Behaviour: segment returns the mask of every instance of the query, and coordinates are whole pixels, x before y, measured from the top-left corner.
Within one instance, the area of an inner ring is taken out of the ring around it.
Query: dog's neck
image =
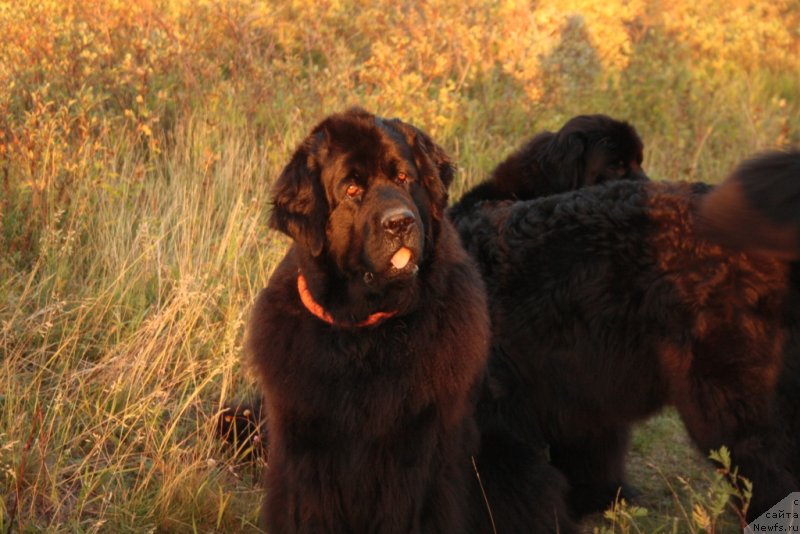
[[[307,302],[313,302],[317,305],[301,304],[320,320],[339,326],[355,327],[369,320],[372,315],[393,313],[397,316],[406,315],[418,307],[418,301],[420,279],[403,284],[386,283],[378,278],[372,284],[364,281],[364,273],[353,273],[349,275],[341,271],[330,258],[324,255],[314,256],[302,247],[295,245],[290,252],[291,261],[285,272],[286,281],[300,297],[297,275],[299,271],[303,275],[308,294]],[[313,313],[312,308],[322,310],[325,315]],[[382,320],[365,326],[380,324],[387,319],[382,316]],[[329,317],[333,322],[328,321],[323,317]]]
[[[364,320],[356,323],[342,323],[334,320],[330,313],[325,310],[323,306],[316,301],[308,288],[307,282],[302,272],[298,272],[297,281],[298,292],[301,301],[308,311],[321,320],[332,325],[358,328],[372,326],[376,325],[383,321],[396,315],[397,311],[377,312],[370,315]]]

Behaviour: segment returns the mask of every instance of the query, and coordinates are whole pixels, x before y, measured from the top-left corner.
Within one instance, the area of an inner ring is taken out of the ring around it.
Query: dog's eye
[[[350,184],[345,191],[346,196],[350,198],[356,198],[360,196],[363,191],[361,187],[355,184]]]
[[[625,165],[625,163],[622,159],[618,161],[610,163],[609,168],[613,169],[615,170],[624,169]]]
[[[405,183],[408,179],[408,175],[404,172],[398,172],[397,176],[396,177],[396,181],[400,183]]]

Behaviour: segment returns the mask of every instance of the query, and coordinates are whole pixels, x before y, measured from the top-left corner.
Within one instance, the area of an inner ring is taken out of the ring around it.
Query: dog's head
[[[614,180],[647,180],[641,166],[643,158],[643,144],[635,129],[628,123],[616,120],[604,115],[581,115],[568,120],[558,132],[544,132],[535,136],[493,170],[488,197],[496,199],[529,199],[573,190]]]
[[[359,278],[372,285],[406,280],[414,277],[424,257],[426,247],[435,236],[447,202],[447,189],[453,178],[452,164],[445,152],[420,130],[397,119],[384,119],[357,108],[330,116],[317,125],[296,151],[272,188],[273,206],[269,225],[293,238],[299,246],[311,256],[332,263],[341,276],[350,279]]]
[[[616,180],[647,180],[641,166],[643,159],[643,144],[637,132],[629,123],[616,120],[604,115],[581,115],[568,120],[555,136],[549,148],[547,156],[551,163],[561,169],[561,186],[569,190]]]

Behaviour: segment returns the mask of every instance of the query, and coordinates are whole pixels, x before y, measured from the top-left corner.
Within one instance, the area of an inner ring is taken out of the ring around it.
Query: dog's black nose
[[[394,236],[398,236],[405,235],[411,228],[416,223],[412,212],[405,208],[397,208],[384,213],[381,222],[386,232]]]

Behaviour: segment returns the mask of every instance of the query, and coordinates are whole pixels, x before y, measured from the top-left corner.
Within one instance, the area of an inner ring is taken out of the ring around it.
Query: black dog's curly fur
[[[260,380],[269,432],[269,466],[265,473],[266,495],[262,511],[264,524],[271,533],[491,532],[489,508],[499,532],[574,532],[563,503],[563,478],[546,461],[539,441],[519,439],[498,420],[486,377],[489,329],[484,290],[477,269],[462,248],[450,222],[443,218],[452,171],[449,158],[426,134],[398,120],[385,120],[356,109],[324,119],[300,146],[274,186],[271,225],[296,241],[256,302],[249,325],[248,350]],[[299,297],[298,272],[306,277],[311,295],[330,315],[333,325],[312,314]],[[393,254],[403,246],[413,252],[410,264],[396,268]],[[352,326],[381,310],[396,314],[365,327]]]
[[[486,200],[526,200],[569,191],[588,186],[619,180],[647,180],[641,166],[643,159],[643,144],[634,127],[628,123],[603,115],[578,115],[567,121],[558,132],[541,132],[533,137],[498,165],[492,172],[489,178],[468,191],[450,210],[453,217],[460,217],[461,213],[469,210],[478,202]]]
[[[798,423],[800,419],[800,352],[800,285],[797,265],[774,258],[798,259],[798,242],[787,238],[769,247],[767,255],[740,252],[715,244],[704,236],[736,231],[737,225],[718,215],[729,206],[731,195],[711,196],[701,215],[697,207],[712,188],[703,184],[622,181],[525,202],[482,202],[452,217],[468,252],[478,260],[488,290],[493,329],[493,368],[501,383],[521,385],[507,389],[499,411],[515,427],[541,431],[550,445],[552,461],[571,482],[570,503],[577,514],[607,506],[624,480],[624,459],[630,425],[670,403],[677,408],[693,440],[703,452],[727,444],[742,474],[752,480],[755,488],[749,516],[755,517],[800,487]],[[763,191],[797,193],[799,152],[767,155],[747,163],[734,172],[744,186],[777,176],[782,182]],[[759,216],[797,232],[800,202],[745,192]],[[767,215],[770,206],[787,206],[786,215]]]

